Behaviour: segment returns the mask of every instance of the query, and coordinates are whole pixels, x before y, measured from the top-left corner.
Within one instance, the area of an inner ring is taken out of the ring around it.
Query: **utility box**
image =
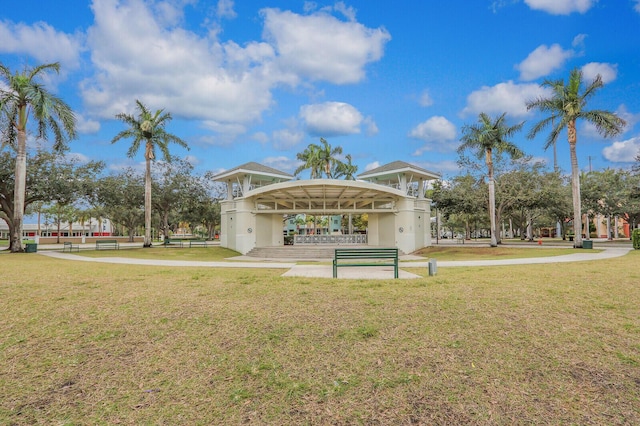
[[[583,244],[582,248],[585,249],[592,249],[593,247],[593,241],[591,240],[583,240]]]
[[[437,263],[436,259],[429,259],[428,264],[428,270],[429,276],[435,276],[437,272]]]
[[[26,243],[25,246],[25,253],[36,253],[37,251],[37,244],[35,243]]]

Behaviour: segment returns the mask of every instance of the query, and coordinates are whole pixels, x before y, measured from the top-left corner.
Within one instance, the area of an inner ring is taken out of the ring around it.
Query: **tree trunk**
[[[151,210],[152,206],[151,199],[152,186],[151,175],[151,160],[153,156],[151,143],[148,139],[147,143],[145,157],[146,161],[145,184],[145,233],[143,247],[151,247],[152,244],[151,239]]]
[[[572,190],[573,212],[574,244],[574,248],[582,248],[582,223],[581,204],[580,183],[580,179],[576,148],[577,138],[575,125],[576,126],[575,120],[573,120],[568,123],[568,138],[570,151],[570,155],[572,175]]]
[[[7,224],[8,228],[9,236],[9,251],[12,252],[12,248],[13,240],[12,236],[15,231],[14,232],[13,219],[13,213],[10,217],[4,218],[3,218]]]
[[[496,236],[496,240],[497,244],[501,244],[501,240],[504,235],[504,224],[502,224],[502,210],[503,206],[498,206],[495,210],[496,232],[497,230]]]
[[[509,238],[514,238],[513,223],[511,218],[509,218]]]
[[[13,231],[10,237],[10,250],[12,253],[23,252],[22,240],[24,209],[26,189],[26,130],[18,130],[17,139],[18,139],[16,160],[15,167],[14,206],[13,225]]]
[[[168,212],[165,212],[163,215],[163,231],[164,239],[166,240],[169,236],[168,214]]]
[[[493,172],[492,151],[489,149],[487,149],[486,154],[486,162],[488,169],[489,202],[490,227],[491,239],[490,247],[497,247],[496,223],[495,210],[495,188]]]
[[[590,220],[588,212],[584,214],[584,223],[582,224],[583,228],[581,232],[581,233],[585,235],[585,239],[589,240],[589,236],[590,234],[589,230],[590,226]],[[597,222],[598,215],[594,213],[594,222]],[[597,232],[597,227],[596,230]]]

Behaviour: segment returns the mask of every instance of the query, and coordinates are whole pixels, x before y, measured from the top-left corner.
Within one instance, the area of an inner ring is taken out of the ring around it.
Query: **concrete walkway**
[[[97,258],[81,256],[74,254],[48,250],[40,250],[38,254],[59,259],[86,262],[96,262],[118,264],[129,264],[153,266],[229,268],[251,268],[284,269],[288,270],[281,276],[290,277],[305,277],[332,278],[332,265],[298,264],[294,261],[282,259],[257,259],[240,256],[222,261],[191,261],[169,260],[137,259],[122,257],[103,257]],[[437,267],[467,267],[490,266],[503,266],[523,264],[538,264],[593,261],[623,256],[633,249],[629,247],[598,247],[598,250],[587,250],[567,255],[531,258],[480,260],[452,261],[437,261]],[[338,277],[352,279],[393,279],[393,267],[347,267],[338,269]],[[400,268],[428,268],[428,260],[422,257],[406,255],[400,257]],[[415,279],[421,276],[400,269],[399,274],[399,279]],[[331,262],[331,259],[318,259],[323,262]]]

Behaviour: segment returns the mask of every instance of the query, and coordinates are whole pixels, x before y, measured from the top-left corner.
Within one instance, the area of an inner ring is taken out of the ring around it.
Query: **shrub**
[[[633,248],[636,249],[640,249],[640,229],[634,229],[632,233],[632,240]]]

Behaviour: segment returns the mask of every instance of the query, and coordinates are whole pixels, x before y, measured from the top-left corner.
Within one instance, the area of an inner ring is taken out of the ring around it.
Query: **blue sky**
[[[526,120],[525,131],[513,138],[524,151],[553,165],[553,150],[543,151],[545,134],[528,141],[524,135],[541,116],[525,110],[524,102],[544,94],[539,85],[544,79],[566,79],[571,69],[580,67],[588,80],[601,73],[606,85],[590,102],[589,108],[615,111],[629,123],[622,135],[605,141],[583,123],[578,126],[578,153],[581,169],[630,168],[640,144],[640,0],[447,0],[402,1],[363,0],[339,2],[196,0],[70,0],[62,2],[22,0],[0,11],[0,61],[12,69],[59,61],[63,72],[47,81],[48,87],[69,103],[78,116],[79,139],[70,142],[71,153],[82,158],[104,160],[110,170],[143,164],[143,151],[134,160],[125,157],[130,141],[109,142],[124,126],[113,117],[120,112],[132,113],[136,98],[153,109],[163,108],[175,117],[167,129],[189,142],[190,152],[173,145],[171,152],[192,162],[198,172],[222,171],[252,160],[291,173],[297,166],[295,155],[322,136],[351,155],[360,172],[399,159],[448,176],[459,173],[456,163],[461,127],[475,122],[480,111],[495,116],[506,111],[510,124]],[[565,171],[570,168],[565,134],[558,143],[558,163]]]

